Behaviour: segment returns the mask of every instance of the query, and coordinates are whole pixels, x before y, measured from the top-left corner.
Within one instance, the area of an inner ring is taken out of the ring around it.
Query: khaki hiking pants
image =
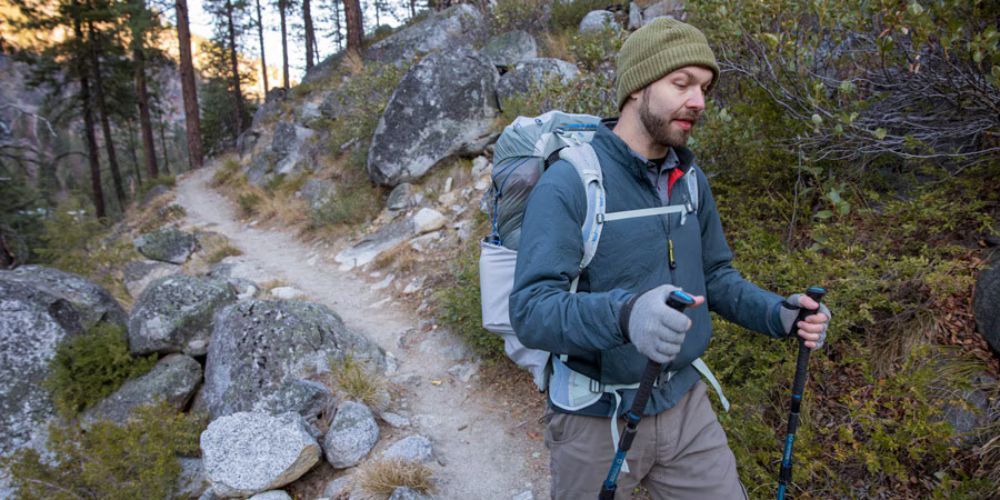
[[[631,498],[632,491],[641,483],[655,499],[742,500],[748,497],[738,477],[734,455],[728,446],[726,436],[710,405],[705,384],[699,381],[675,407],[656,416],[645,416],[640,422],[637,435],[626,458],[631,473],[622,472],[619,477],[616,499]],[[551,454],[552,499],[583,499],[596,498],[606,477],[616,450],[612,448],[612,438],[608,419],[559,413],[548,410],[545,443]],[[619,429],[624,430],[624,419],[619,419]]]

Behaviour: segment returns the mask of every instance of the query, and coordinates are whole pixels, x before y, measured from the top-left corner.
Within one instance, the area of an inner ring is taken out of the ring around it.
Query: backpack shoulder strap
[[[584,252],[579,267],[581,271],[588,265],[596,253],[603,225],[603,220],[606,209],[605,191],[603,185],[603,177],[599,160],[592,146],[588,143],[581,143],[576,145],[565,148],[560,151],[560,157],[573,165],[580,177],[585,190],[587,202],[587,212],[581,229],[584,246]],[[575,293],[579,278],[579,274],[574,280],[571,286],[571,292]]]

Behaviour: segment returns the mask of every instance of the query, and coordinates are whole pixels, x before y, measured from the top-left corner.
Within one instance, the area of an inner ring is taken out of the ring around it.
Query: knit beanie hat
[[[659,17],[631,34],[620,49],[617,66],[617,93],[618,109],[622,108],[629,96],[675,70],[685,66],[694,65],[701,66],[711,70],[714,75],[710,88],[719,79],[719,69],[712,51],[703,33],[695,27],[668,17]]]

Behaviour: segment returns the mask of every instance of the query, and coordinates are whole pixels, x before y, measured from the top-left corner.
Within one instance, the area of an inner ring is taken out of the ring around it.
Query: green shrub
[[[173,189],[176,185],[176,177],[172,175],[166,174],[150,179],[145,179],[141,185],[140,190],[141,193],[145,193],[157,186],[164,186]]]
[[[331,136],[330,143],[337,146],[360,140],[362,148],[367,152],[367,144],[374,132],[392,93],[414,60],[410,62],[399,67],[392,64],[367,63],[358,73],[353,75],[342,84],[335,95],[347,112],[335,121],[329,122]]]
[[[596,70],[606,63],[612,64],[616,57],[628,33],[624,31],[617,31],[608,27],[600,31],[589,31],[573,35],[570,45],[570,51],[580,65],[589,70]]]
[[[246,192],[240,194],[237,198],[237,203],[240,209],[241,216],[248,217],[252,216],[256,214],[262,201],[261,196],[254,192]]]
[[[211,185],[214,187],[218,187],[230,184],[235,177],[239,174],[240,168],[240,164],[236,159],[230,158],[225,161],[213,174]]]
[[[554,78],[541,86],[519,95],[514,96],[505,100],[502,115],[504,121],[511,122],[518,116],[534,116],[555,109],[571,113],[586,113],[604,117],[618,116],[615,101],[614,84],[611,77],[604,73],[583,71],[575,81],[565,84]]]
[[[124,327],[102,322],[89,329],[85,334],[69,338],[60,344],[50,364],[50,374],[44,385],[52,392],[53,402],[61,415],[68,419],[117,390],[126,380],[145,374],[156,364],[156,355],[136,359],[129,352]]]
[[[368,183],[340,185],[337,194],[324,204],[310,212],[310,224],[312,228],[316,228],[333,225],[349,224],[356,224],[365,222],[376,216],[381,207],[378,188],[372,186]]]
[[[557,31],[566,29],[570,29],[574,30],[578,29],[580,23],[587,13],[596,10],[603,10],[615,6],[620,6],[627,7],[629,2],[624,1],[602,0],[576,0],[574,1],[561,1],[551,2],[551,6],[550,25],[552,29]]]
[[[496,35],[515,30],[523,30],[533,32],[541,31],[545,26],[545,17],[541,14],[546,3],[539,0],[497,0],[490,11],[491,33]]]
[[[108,422],[99,422],[85,433],[75,427],[66,428],[55,425],[50,427],[47,447],[52,453],[53,459],[44,459],[33,449],[25,448],[8,457],[0,458],[0,466],[9,470],[11,482],[17,491],[17,498],[28,500],[97,498],[115,500],[129,500],[137,498],[171,498],[181,469],[178,455],[196,456],[199,452],[199,437],[206,424],[203,420],[175,412],[165,404],[139,408],[131,421],[121,426]]]

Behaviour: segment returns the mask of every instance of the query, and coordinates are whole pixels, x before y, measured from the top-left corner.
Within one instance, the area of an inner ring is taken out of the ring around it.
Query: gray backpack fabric
[[[588,266],[597,249],[603,224],[608,221],[673,213],[679,213],[684,217],[689,212],[697,211],[697,207],[666,207],[606,213],[606,200],[600,163],[589,143],[600,122],[600,117],[551,111],[537,117],[518,117],[500,136],[494,150],[493,182],[486,201],[492,229],[491,234],[480,242],[480,286],[483,324],[484,328],[503,337],[507,356],[519,366],[529,371],[541,392],[548,387],[548,365],[552,353],[526,348],[518,339],[510,323],[508,299],[512,289],[523,213],[529,195],[549,162],[557,158],[568,161],[578,172],[587,196],[588,208],[581,234],[584,244],[584,252],[580,264],[581,271]],[[697,182],[687,182],[692,200],[697,200]],[[577,292],[578,276],[572,283],[570,292]]]

